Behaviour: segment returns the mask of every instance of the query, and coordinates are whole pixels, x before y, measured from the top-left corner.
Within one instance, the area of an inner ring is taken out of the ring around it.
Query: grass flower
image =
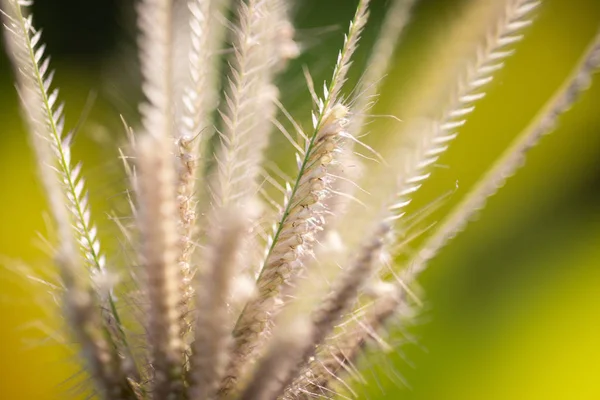
[[[295,6],[288,0],[188,0],[139,0],[136,7],[143,99],[139,107],[140,123],[133,123],[125,162],[131,189],[134,226],[122,228],[135,259],[126,273],[137,278],[124,300],[114,295],[123,292],[118,274],[124,269],[108,260],[91,212],[81,165],[71,160],[72,134],[64,132],[63,107],[53,83],[50,62],[26,0],[0,0],[8,52],[15,71],[16,85],[57,234],[54,258],[60,277],[63,314],[97,398],[116,400],[300,399],[336,397],[350,379],[357,359],[392,319],[419,302],[412,288],[431,259],[459,232],[523,163],[526,154],[588,87],[600,63],[600,34],[596,36],[568,78],[538,116],[440,223],[422,228],[419,214],[409,207],[415,194],[432,175],[434,165],[452,144],[497,73],[504,67],[543,5],[542,0],[502,0],[486,8],[485,25],[474,48],[451,78],[426,121],[403,135],[413,145],[394,145],[382,152],[362,141],[369,127],[370,113],[417,0],[391,0],[362,78],[355,88],[347,86],[355,52],[369,23],[370,0],[359,0],[330,76],[319,94],[307,69],[307,87],[313,101],[312,127],[306,130],[284,106],[285,92],[277,88],[277,79],[301,50],[290,16]],[[271,136],[284,137],[295,151],[296,175],[288,177],[266,156]],[[412,252],[405,249],[426,232]]]

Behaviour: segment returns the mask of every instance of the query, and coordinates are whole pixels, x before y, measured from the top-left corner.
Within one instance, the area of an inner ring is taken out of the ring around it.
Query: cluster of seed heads
[[[64,133],[63,110],[44,49],[25,0],[0,1],[9,55],[14,67],[18,92],[57,232],[55,260],[61,279],[63,312],[96,396],[108,400],[191,400],[224,399],[263,400],[334,397],[361,353],[382,328],[411,303],[411,286],[429,262],[521,165],[526,152],[548,131],[588,85],[600,63],[600,36],[596,37],[569,78],[537,119],[527,128],[474,189],[440,223],[408,261],[394,262],[396,253],[407,241],[405,234],[413,218],[407,210],[413,195],[431,175],[431,168],[450,145],[519,41],[542,0],[500,0],[486,33],[461,72],[438,115],[417,130],[412,148],[398,150],[398,159],[386,160],[376,167],[358,157],[363,150],[380,155],[361,141],[369,113],[416,0],[391,0],[362,80],[352,92],[345,87],[352,59],[369,16],[369,0],[359,0],[330,78],[319,97],[307,72],[307,86],[313,100],[312,128],[306,131],[280,102],[275,79],[301,51],[290,18],[292,0],[141,0],[137,1],[138,43],[144,100],[139,106],[140,122],[128,121],[127,172],[131,185],[134,226],[122,227],[135,259],[135,271],[124,271],[104,252],[91,213],[80,165],[71,161],[71,135]],[[271,135],[283,135],[296,151],[297,171],[289,178],[264,157]],[[369,186],[378,172],[394,178],[393,183],[361,197],[356,189]],[[139,278],[129,299],[115,296],[124,279],[121,275]],[[224,81],[220,83],[222,65],[227,65]]]

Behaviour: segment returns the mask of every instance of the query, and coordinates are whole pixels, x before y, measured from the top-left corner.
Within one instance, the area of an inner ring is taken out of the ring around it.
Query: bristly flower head
[[[418,233],[410,229],[416,217],[407,211],[413,195],[430,176],[432,167],[457,136],[491,81],[525,35],[541,0],[501,0],[490,14],[489,29],[453,81],[448,99],[429,122],[415,132],[412,148],[397,149],[395,158],[375,167],[361,161],[359,150],[376,151],[362,142],[368,114],[416,0],[392,0],[370,56],[367,71],[350,98],[345,96],[348,73],[369,17],[369,0],[359,0],[330,77],[319,96],[307,72],[308,86],[314,105],[311,128],[306,131],[284,107],[275,83],[291,59],[300,54],[290,17],[292,0],[188,0],[185,8],[173,0],[139,0],[137,4],[138,42],[144,100],[139,106],[141,121],[132,128],[129,171],[135,227],[128,234],[137,263],[130,275],[139,277],[136,288],[124,302],[113,294],[120,280],[110,279],[120,269],[108,262],[89,208],[81,166],[71,160],[71,135],[63,131],[63,113],[39,31],[35,29],[27,0],[1,0],[1,11],[23,111],[58,234],[55,261],[62,278],[64,315],[99,400],[197,400],[220,399],[265,400],[334,397],[353,363],[384,324],[413,303],[412,284],[431,259],[452,238],[521,165],[525,154],[587,87],[600,62],[600,35],[596,37],[571,75],[537,120],[525,130],[480,182],[407,260],[395,263],[397,253]],[[271,135],[283,135],[295,150],[297,171],[291,179],[264,157]],[[368,205],[355,192],[380,181],[377,174],[394,178],[367,197]],[[142,341],[127,324],[141,321]],[[144,312],[136,314],[127,304],[140,304]],[[221,65],[227,65],[224,82],[220,82]],[[278,189],[283,199],[272,198]]]

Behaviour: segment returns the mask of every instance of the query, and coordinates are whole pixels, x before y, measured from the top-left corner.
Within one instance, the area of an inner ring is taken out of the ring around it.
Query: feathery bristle
[[[290,381],[286,382],[286,386],[292,383],[286,392],[286,397],[294,393],[298,394],[299,388],[303,386],[302,382],[291,382],[292,378],[311,373],[312,369],[306,371],[306,366],[312,366],[309,361],[327,336],[335,327],[337,323],[352,307],[357,300],[361,289],[368,282],[371,275],[373,275],[379,265],[380,255],[392,227],[388,222],[384,221],[366,239],[364,244],[359,250],[356,258],[347,269],[341,272],[339,277],[335,279],[331,290],[323,301],[312,313],[312,324],[310,340],[296,361]]]
[[[138,226],[142,235],[141,258],[145,280],[144,290],[148,301],[147,318],[147,333],[152,365],[154,371],[153,394],[160,399],[178,399],[183,391],[182,383],[179,379],[183,366],[179,308],[181,295],[180,291],[181,273],[177,260],[179,249],[177,230],[177,208],[175,196],[175,165],[170,153],[165,151],[171,142],[165,138],[158,138],[147,134],[138,140],[136,157],[138,170],[137,183],[138,188],[137,199],[139,206]]]
[[[190,35],[184,39],[189,46],[186,56],[190,65],[173,60],[175,64],[181,64],[187,67],[186,76],[182,90],[180,115],[175,114],[177,126],[176,143],[179,158],[177,190],[181,250],[177,260],[182,273],[181,289],[182,293],[180,308],[182,334],[186,335],[192,330],[190,316],[194,293],[192,281],[196,269],[192,266],[195,247],[193,238],[197,233],[196,225],[199,193],[201,189],[197,183],[199,174],[203,173],[205,147],[212,133],[209,127],[211,123],[210,113],[212,112],[209,84],[209,79],[213,66],[210,45],[210,23],[211,1],[191,0],[185,4],[189,11],[189,21],[181,34],[186,33]],[[180,10],[181,15],[188,15]]]
[[[420,144],[400,175],[397,193],[396,209],[397,215],[401,215],[405,208],[410,202],[413,193],[417,191],[429,176],[428,167],[435,163],[448,148],[450,142],[456,138],[458,131],[467,121],[466,117],[473,112],[475,103],[484,97],[485,93],[482,89],[491,82],[495,73],[504,67],[503,61],[514,53],[509,47],[520,41],[523,37],[519,32],[531,24],[530,14],[540,3],[536,0],[512,0],[507,3],[504,14],[500,18],[497,24],[490,32],[483,47],[477,50],[474,64],[467,66],[464,77],[460,79],[449,104],[444,110],[441,118],[432,123],[429,127],[422,132],[418,132]]]
[[[358,95],[353,109],[357,115],[349,128],[349,132],[356,137],[360,136],[362,130],[365,123],[366,115],[379,90],[386,73],[388,72],[393,56],[403,33],[410,20],[412,11],[417,0],[394,0],[388,9],[373,49],[370,55],[365,73],[359,84],[357,91]]]
[[[283,392],[285,388],[292,380],[294,371],[296,370],[298,361],[310,343],[310,339],[312,335],[310,322],[301,317],[297,317],[289,323],[286,323],[274,337],[271,343],[269,351],[259,364],[251,382],[240,396],[240,400],[276,400]]]
[[[353,321],[352,326],[330,340],[326,341],[320,352],[302,371],[297,377],[295,382],[289,386],[284,399],[288,400],[295,399],[308,399],[320,396],[327,398],[334,397],[335,393],[331,388],[332,384],[344,379],[343,373],[348,366],[354,363],[374,333],[380,330],[388,319],[397,312],[399,304],[401,304],[402,299],[398,297],[396,290],[387,290],[369,309],[366,315],[357,321]]]
[[[232,359],[226,376],[226,387],[231,387],[247,358],[253,351],[277,308],[276,301],[284,284],[289,283],[300,271],[310,250],[316,234],[323,224],[322,201],[328,194],[327,167],[333,160],[333,152],[339,145],[346,121],[347,108],[339,103],[323,116],[307,152],[296,184],[287,198],[285,210],[276,232],[270,244],[268,253],[257,281],[257,295],[247,303],[239,318],[233,332],[235,342]]]
[[[122,399],[129,387],[127,374],[131,375],[130,379],[136,379],[137,375],[132,366],[131,355],[112,293],[112,287],[105,286],[107,272],[105,257],[100,252],[100,245],[96,228],[91,221],[84,181],[80,175],[81,165],[71,167],[71,136],[63,137],[64,118],[62,105],[57,105],[58,89],[51,91],[52,74],[49,70],[49,60],[44,53],[45,46],[40,42],[41,32],[34,29],[31,16],[25,17],[21,8],[27,4],[18,1],[4,0],[2,13],[8,33],[8,41],[14,66],[17,71],[18,88],[24,113],[28,120],[33,146],[37,154],[40,175],[44,184],[54,218],[59,228],[59,247],[58,262],[67,290],[65,294],[65,306],[73,331],[82,345],[83,355],[104,395]],[[91,278],[91,282],[81,279],[78,275],[84,271],[84,266]],[[108,342],[104,336],[108,332]]]
[[[334,184],[334,191],[348,194],[347,196],[332,198],[328,204],[333,213],[339,216],[345,215],[348,204],[352,199],[352,195],[359,186],[356,182],[361,179],[362,164],[355,152],[355,145],[363,133],[368,113],[377,100],[377,95],[393,58],[394,52],[405,28],[409,22],[412,10],[417,0],[394,0],[388,10],[373,48],[369,56],[365,73],[358,84],[351,109],[353,116],[347,129],[348,133],[354,138],[342,149],[344,151],[340,155],[341,162],[332,168],[332,173],[340,178]]]
[[[600,69],[600,32],[595,38],[570,76],[547,104],[536,119],[515,139],[513,143],[467,195],[453,210],[423,247],[414,261],[409,264],[403,275],[410,276],[418,275],[425,267],[426,263],[434,257],[445,244],[465,228],[467,224],[485,205],[488,198],[494,195],[517,170],[523,165],[528,151],[535,147],[541,138],[553,130],[559,117],[568,110],[578,98],[589,86],[592,74]]]
[[[337,62],[335,66],[332,78],[329,87],[324,95],[325,100],[328,104],[332,105],[338,102],[338,98],[347,79],[347,74],[350,67],[352,57],[357,47],[363,30],[367,22],[369,14],[369,6],[370,0],[360,0],[358,4],[356,12],[352,21],[351,21],[348,33],[345,37],[344,45],[338,56]]]
[[[192,354],[189,377],[190,385],[189,389],[190,398],[199,400],[210,399],[214,398],[226,366],[230,341],[229,333],[231,329],[227,305],[236,266],[240,261],[240,242],[244,237],[247,228],[244,223],[246,218],[241,210],[230,207],[222,211],[218,219],[219,231],[211,238],[207,248],[206,265],[207,269],[200,274],[198,285],[200,289],[197,294],[197,312],[194,343],[192,345]]]
[[[172,0],[142,0],[137,5],[138,26],[140,31],[138,39],[139,54],[143,81],[142,88],[146,101],[140,105],[140,111],[142,118],[142,126],[147,133],[158,137],[173,138],[173,132],[172,98],[173,86],[171,68],[172,50],[170,46],[171,40]]]
[[[218,206],[225,206],[233,202],[243,204],[248,198],[256,195],[259,187],[258,177],[271,130],[271,121],[275,115],[276,109],[275,102],[278,96],[278,90],[273,84],[276,68],[279,68],[285,54],[281,52],[281,32],[287,20],[281,20],[281,15],[285,13],[282,0],[251,0],[246,3],[240,3],[238,12],[239,26],[234,28],[233,56],[225,100],[225,105],[220,112],[223,123],[223,129],[220,133],[221,145],[216,155],[218,167],[211,186],[214,203]]]

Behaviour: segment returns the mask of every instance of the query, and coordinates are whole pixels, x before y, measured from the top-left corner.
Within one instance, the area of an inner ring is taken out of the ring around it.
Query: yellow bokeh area
[[[360,364],[362,373],[351,390],[364,399],[451,400],[600,400],[600,165],[600,74],[591,87],[559,122],[556,130],[529,153],[526,164],[489,203],[477,219],[442,251],[419,279],[421,307],[410,324],[392,320],[389,333],[381,335],[393,348],[387,353],[377,350]],[[64,344],[71,340],[61,332],[64,322],[58,315],[53,289],[34,279],[37,275],[50,280],[57,275],[38,235],[51,236],[45,215],[45,200],[36,176],[35,165],[20,115],[8,62],[2,53],[0,60],[0,364],[0,399],[31,400],[82,398],[87,396],[75,349]],[[600,27],[600,2],[596,0],[543,0],[534,22],[491,86],[455,142],[433,170],[433,176],[416,195],[413,212],[451,191],[452,195],[430,219],[440,221],[533,119],[564,81]],[[108,215],[116,206],[122,212],[124,181],[116,148],[125,141],[118,114],[132,115],[134,94],[125,93],[117,100],[105,95],[104,86],[113,88],[130,77],[116,67],[103,69],[74,57],[56,58],[57,82],[67,106],[67,128],[76,128],[75,157],[84,161],[93,212],[115,262],[124,258]],[[459,26],[471,3],[491,4],[497,0],[421,0],[397,54],[374,115],[394,115],[404,122],[376,117],[366,141],[384,148],[413,116],[410,105],[430,100],[422,96],[436,90],[427,73],[449,73],[443,69],[457,57],[442,44]],[[315,62],[314,75],[322,80],[332,72],[324,58],[333,62],[355,0],[310,0],[297,6],[300,39],[308,55],[300,62]],[[387,1],[373,0],[372,25],[367,31],[356,65],[363,63]],[[299,74],[285,80],[282,90],[307,92],[299,64],[291,69]],[[283,101],[304,120],[308,115],[308,104],[298,104],[292,93]],[[281,158],[278,137],[270,154]],[[108,84],[99,83],[99,77],[108,75]],[[100,94],[90,102],[90,91]],[[108,55],[105,66],[115,61]],[[117,92],[130,90],[125,84]]]

